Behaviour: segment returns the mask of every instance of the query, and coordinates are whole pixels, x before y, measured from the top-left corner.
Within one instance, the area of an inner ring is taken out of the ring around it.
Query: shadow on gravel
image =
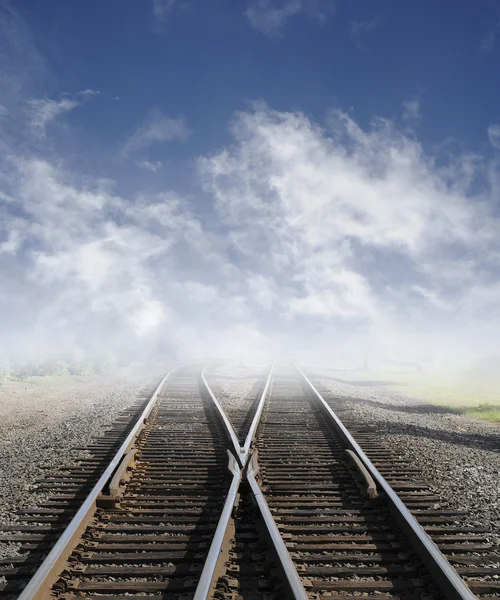
[[[496,452],[500,452],[500,428],[498,433],[487,434],[479,433],[470,433],[463,431],[454,431],[434,428],[430,426],[409,424],[401,422],[393,422],[371,418],[366,418],[366,426],[381,433],[386,434],[404,435],[432,439],[438,441]],[[449,414],[461,414],[451,408],[424,403],[415,405],[400,405],[387,403],[347,396],[342,397],[334,396],[321,386],[316,387],[334,411],[338,410],[339,418],[343,420],[342,410],[361,405],[400,413],[428,415]],[[361,424],[357,417],[356,424],[359,428]],[[344,418],[348,427],[348,419]],[[347,404],[343,407],[343,402]]]
[[[495,452],[500,452],[500,435],[491,434],[474,434],[461,432],[447,431],[440,429],[434,429],[427,427],[403,424],[399,423],[390,423],[379,421],[369,421],[370,428],[391,435],[404,435],[416,437],[420,437],[453,444]]]
[[[434,414],[460,414],[460,411],[449,407],[426,403],[414,404],[410,405],[392,404],[385,402],[380,402],[372,400],[362,399],[350,397],[342,397],[338,399],[357,403],[358,404],[368,405],[385,410],[413,414]]]

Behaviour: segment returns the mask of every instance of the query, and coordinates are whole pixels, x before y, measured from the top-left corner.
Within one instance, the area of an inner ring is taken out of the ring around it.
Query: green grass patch
[[[385,378],[391,382],[388,387],[432,403],[448,407],[459,413],[494,422],[500,422],[500,379],[492,378],[477,379],[448,375],[404,374],[392,374],[392,378],[386,373]]]
[[[500,405],[493,405],[483,404],[476,407],[469,407],[461,412],[470,416],[477,418],[500,423]]]
[[[468,374],[446,373],[414,372],[410,373],[394,370],[376,370],[372,371],[339,371],[337,375],[340,379],[356,384],[383,386],[419,399],[430,404],[438,405],[447,407],[458,413],[481,419],[500,423],[500,375],[473,376]]]

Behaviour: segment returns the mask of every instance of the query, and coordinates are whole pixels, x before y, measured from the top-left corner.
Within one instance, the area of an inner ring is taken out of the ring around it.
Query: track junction
[[[124,412],[104,438],[94,444],[77,464],[47,477],[40,485],[48,499],[35,508],[22,511],[15,524],[1,527],[0,542],[21,542],[24,556],[0,560],[0,598],[27,600],[44,598],[154,599],[297,599],[398,598],[402,599],[500,597],[500,554],[488,542],[486,532],[462,524],[462,512],[445,508],[417,471],[377,441],[377,433],[350,423],[349,431],[300,368],[285,362],[271,366],[254,401],[242,410],[225,410],[213,391],[209,378],[198,364],[175,368],[163,379],[148,402]]]

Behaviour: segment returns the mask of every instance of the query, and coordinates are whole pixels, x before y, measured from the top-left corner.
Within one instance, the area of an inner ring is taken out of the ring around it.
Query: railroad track
[[[464,512],[444,508],[441,498],[432,493],[417,471],[378,441],[377,433],[350,422],[348,432],[330,406],[341,409],[341,402],[326,402],[304,375],[298,376],[296,370],[285,366],[275,372],[272,391],[268,398],[255,444],[260,470],[261,486],[305,588],[311,596],[342,598],[357,594],[410,598],[444,596],[464,597],[471,594],[499,597],[500,555],[487,540],[487,532],[461,524]],[[450,563],[467,581],[470,591],[464,589],[450,571]],[[356,457],[361,460],[357,486],[349,465],[356,463]],[[432,538],[443,554],[423,535],[417,540],[423,529]],[[355,456],[345,453],[348,448]]]
[[[37,507],[19,514],[19,524],[3,528],[2,540],[22,540],[24,557],[1,560],[0,598],[27,600],[42,598],[123,600],[127,598],[231,599],[312,598],[384,597],[397,598],[473,598],[474,594],[497,596],[500,557],[490,550],[480,532],[455,525],[460,513],[433,509],[436,500],[406,465],[398,464],[391,452],[377,446],[374,434],[357,429],[355,437],[367,447],[371,461],[304,374],[287,364],[271,369],[255,401],[248,402],[247,411],[237,408],[224,411],[204,374],[195,366],[181,367],[166,376],[135,422],[132,413],[125,415],[109,437],[104,438],[79,465],[45,480],[52,497]],[[465,585],[450,562],[467,578],[471,591]],[[442,552],[431,542],[424,529],[434,537]],[[400,496],[416,516],[411,516]]]

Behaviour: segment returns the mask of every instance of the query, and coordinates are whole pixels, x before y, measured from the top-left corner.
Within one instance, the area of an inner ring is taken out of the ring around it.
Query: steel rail
[[[240,444],[235,432],[225,412],[216,397],[209,385],[205,376],[205,369],[208,367],[204,367],[201,372],[201,379],[208,393],[215,405],[224,424],[227,433],[231,439],[236,456],[239,463],[242,468],[245,466],[242,460],[242,455],[244,451]]]
[[[17,600],[43,600],[47,598],[53,585],[57,580],[66,562],[74,548],[74,543],[85,530],[97,507],[97,499],[114,472],[144,426],[147,419],[153,408],[159,394],[172,374],[179,367],[175,367],[169,371],[157,387],[143,411],[137,420],[135,425],[110,462],[107,467],[78,510],[56,543],[19,596]]]
[[[260,419],[275,368],[275,362],[273,362],[263,390],[254,416],[248,433],[242,448],[233,427],[226,414],[209,385],[205,375],[206,367],[202,369],[201,376],[205,388],[215,404],[224,423],[227,432],[232,442],[234,450],[240,462],[240,466],[244,469],[247,463],[251,447]]]
[[[244,464],[246,467],[251,446],[260,420],[264,405],[271,382],[275,367],[275,362],[273,362],[257,408],[244,444],[243,453]]]
[[[299,367],[294,363],[295,367],[332,420],[336,429],[347,444],[358,456],[380,488],[385,492],[392,513],[401,528],[410,540],[418,554],[429,570],[440,587],[446,598],[457,600],[473,600],[477,597],[470,590],[458,574],[405,505],[383,476],[374,465],[347,429],[316,388]]]
[[[247,474],[247,479],[250,485],[251,489],[263,518],[274,547],[286,576],[286,578],[292,597],[296,600],[308,600],[308,596],[303,586],[299,576],[270,510],[264,495],[256,479],[259,468],[255,454],[251,458]]]
[[[228,449],[229,463],[228,467],[233,475],[233,477],[230,487],[207,557],[194,595],[193,600],[206,600],[209,596],[215,583],[215,575],[219,561],[223,556],[221,550],[224,543],[227,539],[227,533],[228,527],[237,496],[242,477],[242,471],[232,453]]]
[[[308,597],[286,547],[280,534],[268,505],[255,477],[258,471],[258,464],[254,454],[247,470],[247,477],[251,490],[261,514],[285,576],[293,600],[308,600]],[[201,378],[210,396],[214,402],[220,414],[234,448],[238,455],[243,468],[247,465],[252,443],[263,409],[274,371],[275,363],[273,363],[260,399],[257,409],[243,447],[240,444],[233,427],[210,387],[202,369]],[[197,589],[193,600],[207,600],[208,594],[214,583],[218,560],[221,553],[224,535],[220,535],[217,546],[214,545],[215,539],[210,549],[211,555],[206,561],[202,572],[207,575],[199,594]],[[224,530],[228,527],[229,519],[226,520]],[[219,530],[220,520],[216,530]],[[225,518],[224,513],[221,518]]]

